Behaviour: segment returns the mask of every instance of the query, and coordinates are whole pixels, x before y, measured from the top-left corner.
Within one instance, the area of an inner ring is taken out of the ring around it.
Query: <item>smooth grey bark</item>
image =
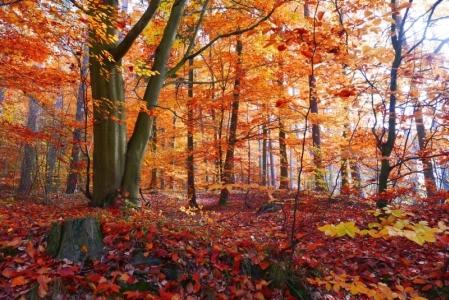
[[[243,47],[240,37],[238,37],[237,42],[236,49],[238,57],[236,69],[236,78],[234,82],[232,109],[231,114],[231,119],[229,128],[228,147],[226,153],[225,161],[223,171],[223,177],[222,179],[225,184],[230,184],[234,183],[234,176],[233,172],[234,168],[234,154],[235,148],[237,141],[237,136],[238,118],[240,97],[241,83],[241,78],[242,62],[241,58]],[[226,205],[229,200],[229,191],[225,186],[221,191],[219,205]]]
[[[71,152],[70,169],[67,181],[66,194],[73,194],[77,190],[79,178],[79,166],[81,149],[80,145],[82,138],[82,126],[74,129],[73,136],[73,144]],[[78,89],[77,97],[76,108],[75,120],[80,124],[84,121],[84,111],[85,101],[87,97],[87,88],[86,81],[88,73],[88,65],[89,61],[88,52],[87,48],[81,60],[81,67],[80,71],[81,79]]]
[[[37,169],[37,165],[36,146],[27,143],[24,147],[24,154],[21,167],[21,175],[18,189],[18,193],[27,194],[31,192],[33,181],[34,181]],[[27,119],[27,128],[32,132],[36,132],[38,129],[38,124],[37,119],[40,112],[40,107],[31,96],[29,99],[29,107]]]
[[[118,33],[113,23],[118,11],[118,0],[107,0],[100,4],[90,2],[89,12],[105,26],[89,26],[89,56],[92,97],[94,102],[94,111],[93,115],[94,121],[93,131],[94,137],[93,169],[94,173],[93,182],[93,198],[90,205],[96,207],[100,207],[112,204],[118,194],[122,182],[125,165],[126,141],[126,129],[124,103],[124,93],[123,76],[121,72],[121,60],[128,51],[134,42],[152,18],[160,4],[160,0],[152,0],[144,14],[119,44],[110,39],[105,40],[100,37],[117,37]]]

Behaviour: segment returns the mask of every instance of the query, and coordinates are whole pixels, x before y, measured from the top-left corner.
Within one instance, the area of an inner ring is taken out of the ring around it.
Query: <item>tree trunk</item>
[[[63,224],[60,222],[53,223],[51,230],[47,238],[47,253],[57,259],[68,259],[75,263],[81,262],[84,263],[90,260],[100,260],[103,254],[103,246],[102,237],[97,218],[88,217],[70,220],[66,220]]]
[[[239,102],[241,85],[241,57],[243,46],[240,37],[238,37],[236,46],[238,58],[236,70],[236,78],[234,84],[233,99],[231,117],[229,138],[228,141],[228,147],[227,149],[223,172],[223,180],[225,184],[230,184],[234,183],[234,176],[233,172],[234,166],[234,152],[237,139],[236,137],[238,122]],[[227,205],[229,198],[229,191],[226,187],[221,190],[221,193],[219,203],[221,205]]]
[[[268,155],[267,151],[268,147],[267,139],[268,131],[265,124],[263,124],[262,131],[263,138],[262,145],[262,180],[261,184],[262,186],[266,186],[267,184],[267,180],[268,176],[267,171],[267,161]]]
[[[96,207],[111,205],[114,197],[118,195],[123,175],[126,146],[126,130],[124,100],[124,87],[121,69],[121,58],[114,60],[108,50],[116,46],[116,44],[100,39],[101,34],[95,26],[91,25],[89,32],[89,54],[91,86],[93,102],[93,131],[94,139],[93,162],[93,198],[90,205]],[[111,8],[118,9],[118,0],[106,0],[103,6],[93,6],[94,14],[104,13],[101,19],[106,28],[106,34],[115,37],[119,36],[112,22],[116,13]]]
[[[36,159],[36,147],[31,144],[26,144],[24,147],[24,154],[22,163],[21,168],[21,174],[19,186],[18,193],[25,194],[29,194],[31,191],[33,182],[33,178],[36,173],[37,164]],[[29,98],[29,107],[27,121],[27,128],[33,132],[36,132],[38,128],[37,118],[40,112],[40,108],[33,98]]]
[[[425,180],[425,185],[428,197],[434,197],[437,191],[436,186],[436,181],[433,170],[433,165],[431,159],[426,157],[426,155],[424,152],[426,149],[426,133],[423,121],[422,108],[419,103],[415,106],[414,111],[415,121],[418,138],[418,142],[420,151],[420,159],[423,165],[423,172]]]
[[[154,155],[156,155],[157,149],[157,123],[156,116],[153,123],[153,128],[152,130],[153,134],[150,141],[151,145],[151,150]],[[158,190],[157,189],[158,171],[157,167],[153,167],[151,171],[151,177],[149,189],[152,191]]]
[[[378,140],[380,150],[382,155],[381,162],[381,167],[379,175],[379,185],[378,190],[380,197],[376,204],[377,208],[382,208],[388,205],[388,200],[382,197],[382,193],[386,193],[389,175],[391,171],[390,160],[390,156],[394,147],[396,138],[396,108],[397,96],[396,98],[397,87],[398,69],[402,60],[402,38],[397,38],[403,36],[402,32],[396,32],[396,25],[392,23],[391,27],[393,48],[395,52],[395,56],[390,73],[390,94],[388,114],[388,120],[387,139],[386,141]],[[392,16],[395,21],[396,19],[396,15],[394,12]]]
[[[272,187],[276,187],[276,183],[277,179],[275,168],[275,164],[273,144],[271,139],[269,136],[268,143],[268,150],[269,148],[268,154],[270,159],[270,163],[269,165],[270,169],[269,182]]]
[[[82,127],[80,126],[79,128],[75,128],[73,135],[73,144],[71,154],[70,169],[67,182],[66,194],[73,194],[77,189],[79,178],[79,166],[81,147],[80,147],[82,132]],[[80,73],[81,77],[81,81],[79,85],[77,97],[76,111],[75,118],[76,122],[81,123],[83,120],[83,116],[85,101],[87,97],[87,88],[86,81],[88,73],[88,68],[89,58],[87,53],[88,49],[87,48],[82,58]]]
[[[197,207],[196,198],[195,182],[194,163],[194,142],[193,109],[192,98],[193,100],[193,81],[194,77],[193,70],[193,58],[189,59],[188,84],[188,100],[187,107],[188,111],[187,122],[187,130],[188,128],[187,137],[187,150],[188,154],[187,159],[187,196],[189,203],[189,207]]]
[[[279,188],[282,189],[288,189],[289,187],[288,161],[287,157],[286,136],[286,135],[282,121],[279,118],[279,136],[280,158],[280,184]]]
[[[151,131],[154,118],[147,111],[139,113],[132,135],[128,143],[128,149],[126,155],[125,167],[122,184],[123,188],[122,192],[128,195],[128,199],[135,204],[139,204],[138,197],[139,193],[141,169],[145,151],[147,147],[148,141],[152,133]],[[185,5],[188,0],[176,1],[173,6],[159,46],[157,47],[152,70],[159,74],[151,76],[143,98],[147,105],[147,109],[151,111],[158,103],[158,98],[165,79],[167,61],[173,44],[176,37],[178,26],[182,18]]]

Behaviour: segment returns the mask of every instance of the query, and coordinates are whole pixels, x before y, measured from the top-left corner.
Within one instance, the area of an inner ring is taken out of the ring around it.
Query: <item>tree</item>
[[[90,205],[100,207],[106,205],[110,205],[119,194],[137,204],[141,170],[144,155],[152,130],[154,119],[152,112],[158,104],[158,98],[165,79],[174,74],[187,60],[200,54],[218,39],[243,33],[256,27],[273,13],[277,6],[273,8],[256,22],[252,22],[244,29],[231,30],[210,38],[209,42],[193,53],[195,42],[210,0],[205,0],[200,9],[193,33],[189,38],[189,44],[182,59],[171,68],[168,65],[171,50],[177,35],[187,1],[179,0],[173,2],[162,36],[156,47],[151,72],[151,76],[148,81],[143,98],[146,103],[146,108],[139,113],[130,139],[126,143],[126,119],[124,109],[124,90],[121,66],[121,62],[125,55],[153,17],[161,4],[160,0],[151,1],[147,9],[139,20],[122,40],[118,43],[116,26],[118,1],[109,0],[101,4],[94,2],[89,3],[88,11],[90,22],[90,74],[94,107],[94,168],[93,199]]]
[[[238,37],[236,44],[236,51],[239,58],[238,59],[236,69],[236,78],[234,82],[233,99],[231,107],[231,119],[229,125],[229,135],[228,139],[226,155],[224,164],[222,180],[226,186],[222,188],[219,203],[221,205],[226,205],[229,200],[229,189],[226,185],[235,183],[234,180],[234,159],[235,149],[237,141],[237,135],[238,119],[240,99],[241,85],[241,74],[242,70],[241,63],[242,65],[241,57],[243,49],[243,45],[240,37]]]
[[[32,141],[28,141],[24,146],[24,151],[21,169],[20,184],[19,182],[18,193],[29,194],[32,188],[33,182],[36,178],[37,164],[37,157],[36,148]],[[37,119],[40,112],[40,108],[36,101],[33,97],[29,97],[29,104],[27,120],[26,127],[32,132],[36,132],[38,129],[38,124]]]

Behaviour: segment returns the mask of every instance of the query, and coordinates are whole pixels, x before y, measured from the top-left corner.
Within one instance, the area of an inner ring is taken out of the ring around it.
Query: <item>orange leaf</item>
[[[268,262],[261,262],[259,265],[263,271],[264,270],[267,269],[270,265]]]
[[[313,57],[313,53],[309,51],[303,50],[301,50],[301,54],[308,58],[312,58]]]
[[[25,283],[25,277],[23,276],[20,276],[16,277],[12,280],[11,287],[24,285]]]
[[[310,251],[312,251],[323,245],[323,243],[318,242],[316,243],[315,243],[309,246],[308,249]]]
[[[418,284],[425,284],[426,282],[424,279],[420,278],[415,278],[413,281],[413,283]]]
[[[176,262],[179,260],[179,257],[177,253],[175,252],[173,252],[172,255],[172,259],[175,263]]]
[[[80,247],[80,250],[85,253],[89,252],[88,251],[88,250],[87,246],[83,245]]]
[[[317,19],[321,21],[324,15],[324,12],[320,11],[322,12],[318,12],[317,15]]]

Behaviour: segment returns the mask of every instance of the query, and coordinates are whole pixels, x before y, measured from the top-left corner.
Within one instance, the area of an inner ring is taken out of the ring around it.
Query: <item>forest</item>
[[[449,30],[449,2],[442,0],[112,0],[0,0],[0,299],[168,299],[172,300],[217,299],[449,299]]]

